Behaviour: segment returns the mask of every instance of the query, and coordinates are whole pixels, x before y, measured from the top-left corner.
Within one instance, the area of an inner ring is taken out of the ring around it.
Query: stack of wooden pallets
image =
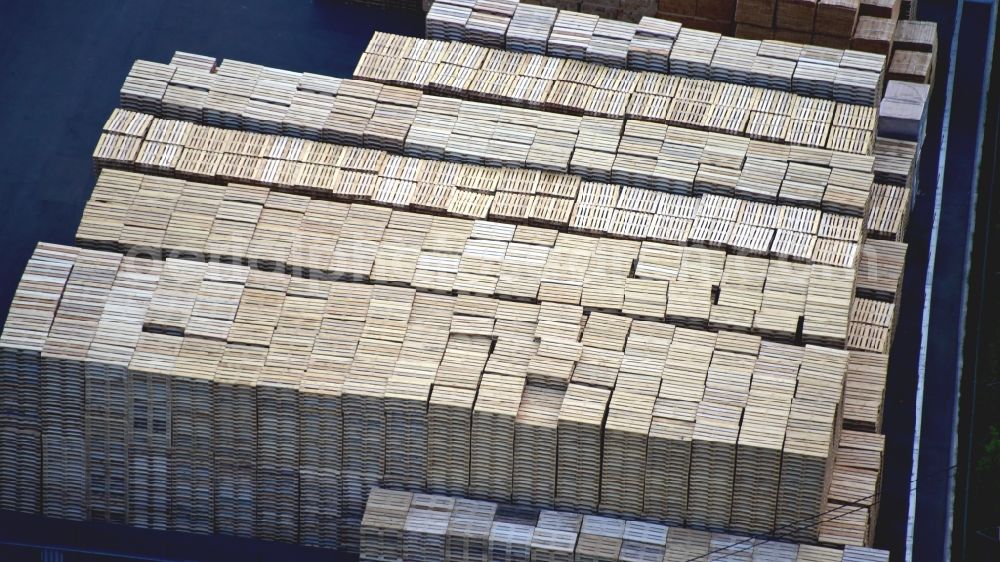
[[[563,512],[519,513],[515,507],[439,496],[430,496],[375,489],[372,493],[365,515],[361,559],[379,562],[398,559],[426,560],[433,553],[437,553],[441,530],[449,547],[465,539],[468,527],[455,523],[474,521],[490,527],[488,537],[489,559],[517,561],[538,560],[664,560],[680,562],[696,557],[722,553],[730,559],[787,562],[821,560],[886,561],[885,552],[857,546],[848,546],[843,551],[827,547],[792,544],[655,524],[633,520],[620,520]],[[467,553],[448,549],[452,560],[484,560],[488,553],[477,550]],[[440,522],[450,521],[448,528],[443,530]],[[405,527],[401,530],[400,522],[405,520]]]
[[[205,339],[191,339],[182,344],[170,383],[172,404],[168,478],[170,489],[169,503],[174,508],[169,511],[169,528],[207,534],[214,530],[213,494],[214,483],[211,477],[213,457],[210,452],[214,446],[212,428],[201,423],[200,419],[210,419],[212,415],[212,386],[214,375],[226,347],[223,341]],[[339,487],[337,496],[327,498],[335,507],[339,501]],[[193,506],[203,506],[200,510]]]
[[[556,485],[555,505],[560,508],[588,512],[595,511],[598,506],[600,490],[600,456],[603,418],[610,394],[606,389],[594,388],[578,384],[569,384],[560,410],[558,426],[558,479]]]
[[[85,520],[86,477],[83,469],[87,446],[84,419],[86,390],[84,368],[89,346],[95,337],[121,261],[121,257],[90,251],[82,251],[75,258],[73,267],[61,292],[61,306],[52,319],[44,345],[40,348],[38,377],[24,383],[35,383],[28,393],[24,409],[12,408],[13,413],[20,411],[18,422],[35,422],[41,438],[41,466],[36,459],[30,463],[41,469],[34,477],[41,477],[41,512],[48,516],[74,520]],[[19,385],[11,389],[16,394],[21,389]],[[35,411],[28,415],[29,408]]]
[[[828,507],[831,515],[820,526],[821,541],[825,543],[858,546],[863,546],[871,541],[879,503],[877,500],[880,488],[884,449],[884,435],[844,430],[841,440],[832,476]]]
[[[530,385],[525,387],[515,424],[515,437],[513,494],[512,498],[515,503],[540,507],[550,507],[554,504],[556,476],[556,454],[559,411],[561,407],[564,391]]]
[[[812,89],[802,89],[790,80],[793,73],[800,72],[825,86],[819,94],[840,101],[874,105],[880,95],[882,78],[889,64],[896,20],[888,15],[866,12],[866,5],[855,0],[794,1],[759,0],[680,2],[661,0],[659,16],[667,19],[655,19],[648,13],[613,21],[613,15],[583,3],[581,13],[533,8],[538,24],[521,23],[508,28],[508,49],[580,60],[597,60],[613,66],[705,77],[741,71],[780,89],[816,95]],[[433,7],[429,13],[428,38],[478,42],[466,32],[472,5],[458,7],[458,0],[447,0],[439,7]],[[676,68],[669,65],[677,36],[684,36]],[[926,37],[933,38],[933,33],[904,31],[903,36]],[[826,53],[826,64],[816,65],[815,52]],[[718,34],[731,35],[734,28],[737,38],[720,41]],[[480,44],[495,45],[495,40],[486,37]],[[924,52],[910,43],[904,43],[904,48]],[[744,68],[735,67],[736,60],[747,62]],[[803,51],[801,43],[816,45]],[[521,21],[528,22],[528,10]],[[622,49],[628,54],[623,62]]]
[[[515,419],[520,405],[525,383],[522,378],[485,374],[481,383],[473,415],[472,430],[472,450],[470,480],[470,496],[509,502],[512,494],[515,428]]]
[[[844,304],[851,298],[854,275],[849,262],[837,261],[837,266],[795,266],[789,263],[754,257],[726,256],[726,251],[677,247],[654,242],[628,243],[607,238],[592,238],[593,244],[578,246],[583,239],[538,228],[539,233],[548,232],[554,246],[501,242],[488,267],[493,271],[489,285],[473,291],[509,298],[538,298],[553,301],[584,302],[589,306],[650,318],[707,324],[714,329],[754,330],[771,337],[780,337],[767,323],[768,311],[779,303],[768,298],[769,290],[798,292],[803,300],[788,312],[811,319],[804,327],[807,336],[816,340],[844,338],[848,313]],[[452,289],[461,278],[470,288],[483,287],[482,281],[472,281],[473,271],[482,271],[480,249],[491,235],[487,231],[494,226],[510,234],[511,230],[500,224],[439,217],[429,234],[439,240],[424,239],[423,259],[414,251],[407,267],[399,263],[400,270],[383,265],[400,258],[394,226],[399,225],[403,234],[411,232],[406,225],[422,216],[403,211],[383,213],[381,208],[356,203],[342,210],[349,223],[363,225],[367,216],[378,216],[375,231],[362,235],[352,226],[340,238],[329,232],[324,240],[335,250],[302,271],[314,274],[358,277],[434,291]],[[524,373],[530,377],[545,376],[555,385],[565,385],[575,370],[574,363],[594,364],[583,357],[584,347],[563,351],[554,343],[538,348],[528,347],[538,358],[534,369],[530,358],[496,364],[501,373]],[[475,324],[492,323],[495,312],[488,312],[489,317],[465,316],[450,341],[437,381],[465,387],[476,382],[487,361],[472,371],[451,359],[463,349],[482,349],[484,333]],[[837,242],[860,234],[860,220],[844,218],[838,222],[822,221],[819,241]],[[722,221],[712,217],[735,216],[740,205],[730,205],[721,198],[705,197],[703,220]],[[790,281],[789,289],[782,289],[783,269],[791,267],[816,279],[809,287]],[[189,241],[198,254],[231,258],[242,256],[220,247],[221,253],[206,250],[211,240],[199,236]],[[687,278],[683,270],[704,260],[715,260],[707,279]],[[680,300],[672,307],[666,304],[671,290],[701,295],[702,305]],[[338,253],[363,242],[370,245],[363,260],[344,260]],[[289,255],[276,254],[264,264],[295,269],[301,267]],[[531,286],[507,285],[505,271],[536,279]],[[259,223],[244,223],[252,228],[244,235],[251,240],[250,248],[271,231],[261,233]],[[532,248],[538,257],[533,261],[518,265],[521,250]],[[87,212],[78,239],[90,246],[87,224],[93,213]],[[146,196],[141,193],[129,197],[132,205],[146,205]],[[247,341],[259,341],[239,326],[236,333]],[[719,301],[711,302],[711,285],[719,286]],[[587,267],[570,267],[579,257],[586,257]],[[147,249],[159,252],[176,251],[161,244]],[[422,401],[426,390],[414,389],[416,401]],[[197,193],[198,184],[190,183],[185,189],[192,194]],[[105,218],[126,221],[123,213]],[[511,350],[524,345],[510,340]],[[636,262],[635,279],[631,275],[631,263]],[[169,327],[171,319],[156,321]],[[451,261],[450,271],[439,267]],[[556,364],[561,375],[553,379]],[[816,226],[815,215],[808,223]]]
[[[570,219],[569,208],[577,194],[578,180],[558,174],[542,174],[512,170],[466,170],[463,166],[449,165],[449,174],[441,177],[441,168],[408,159],[390,158],[383,153],[366,149],[349,149],[339,165],[315,168],[316,173],[322,170],[325,176],[322,187],[304,177],[307,185],[291,183],[291,177],[271,183],[265,176],[254,173],[232,175],[226,172],[222,178],[184,172],[189,178],[223,180],[257,183],[297,192],[306,190],[348,199],[364,199],[391,206],[400,206],[407,203],[407,199],[401,199],[389,193],[375,190],[379,177],[374,174],[385,175],[389,186],[397,186],[414,180],[396,180],[398,165],[410,166],[407,176],[426,183],[437,183],[446,178],[450,180],[441,188],[427,194],[439,193],[440,202],[424,198],[424,189],[417,190],[415,197],[409,197],[409,206],[441,209],[462,216],[482,217],[484,213],[511,219],[530,218],[547,224],[565,224]],[[831,159],[816,159],[814,155],[790,151],[785,158],[826,164],[833,167],[824,190],[822,204],[834,212],[862,213],[868,199],[871,179],[870,172],[872,159],[868,157],[854,161],[845,158]],[[647,202],[636,206],[625,200],[615,206],[624,206],[623,211],[631,212],[620,217],[630,222],[598,222],[607,232],[642,238],[644,233],[660,232],[661,223],[644,219],[639,221],[632,220],[633,212],[648,213],[654,211],[653,204],[659,198],[658,209],[676,209],[681,217],[691,216],[684,207],[675,207],[669,197],[655,193],[644,196]],[[755,176],[757,163],[766,164],[763,160],[755,156],[748,159],[737,181],[735,195],[754,196],[757,184],[749,184]],[[707,168],[713,175],[719,167],[709,163],[712,155],[704,150],[720,150],[723,155],[732,150],[725,136],[714,136],[710,133],[705,142],[711,143],[701,150]],[[452,176],[451,172],[465,174],[486,172],[498,182],[495,188],[467,188],[460,180],[461,176]],[[672,139],[677,138],[672,131],[680,133],[680,129],[668,128],[661,150],[661,157],[673,157],[678,146]],[[719,180],[710,178],[704,171],[702,181],[691,177],[687,181],[698,182],[700,189],[727,192],[719,186]],[[456,196],[456,191],[476,197],[478,210],[448,202]],[[544,182],[525,194],[525,187],[517,187],[518,191],[504,191],[515,187],[508,182],[514,181],[524,185],[525,180],[531,180],[532,174]],[[748,156],[764,150],[765,146],[740,141],[734,145],[742,150],[745,145]],[[813,164],[796,165],[795,170],[813,170],[826,174],[827,168]],[[141,241],[148,229],[130,229],[128,236],[139,236],[135,241]],[[614,201],[616,187],[609,187],[611,199],[600,199],[598,203]],[[495,213],[489,208],[497,198],[503,205]],[[169,184],[166,188],[175,192],[182,190],[181,184]],[[511,197],[520,197],[524,207],[507,207],[518,200]],[[164,202],[167,210],[177,195],[170,195]],[[342,175],[332,174],[341,166],[350,172]],[[183,238],[189,230],[184,230],[179,226],[178,235]],[[224,159],[242,158],[237,155],[219,155]],[[799,188],[790,177],[788,189]],[[581,228],[590,230],[587,224],[575,219]],[[770,189],[771,197],[780,195],[780,191]],[[637,137],[642,142],[657,142],[652,139]],[[363,165],[365,170],[351,170],[355,165]],[[635,151],[631,143],[621,150]],[[367,164],[353,164],[363,157]],[[634,174],[620,179],[634,181]],[[209,215],[201,212],[201,220],[207,220]],[[794,190],[786,194],[792,202]],[[729,167],[727,173],[732,174],[736,170]],[[157,225],[156,230],[162,230],[164,225]],[[183,153],[186,160],[188,152],[196,152],[192,150]],[[417,175],[422,167],[423,176]],[[625,175],[626,168],[619,171]],[[512,195],[497,195],[505,192]],[[517,192],[525,195],[513,196]],[[146,224],[135,224],[136,228]],[[626,163],[623,156],[622,167]],[[241,220],[234,215],[233,220]],[[330,147],[339,150],[337,145]],[[654,176],[660,173],[654,170]],[[180,174],[179,170],[172,173]]]

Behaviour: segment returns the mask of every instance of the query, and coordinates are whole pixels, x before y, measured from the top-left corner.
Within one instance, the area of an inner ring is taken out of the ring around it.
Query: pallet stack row
[[[749,201],[717,195],[691,197],[609,184],[573,181],[572,176],[510,169],[493,169],[470,165],[435,166],[432,162],[375,153],[383,163],[369,163],[367,171],[356,171],[359,150],[342,150],[335,166],[285,161],[290,167],[324,169],[325,185],[292,185],[294,178],[279,182],[274,191],[307,195],[314,198],[362,202],[382,206],[517,223],[521,222],[603,236],[711,247],[736,253],[853,268],[865,236],[861,218],[811,209]],[[114,228],[98,219],[106,216],[119,217],[128,211],[125,200],[111,201],[96,197],[90,210],[95,219],[85,221],[83,231],[99,248],[113,249],[119,245],[142,246],[146,230]],[[191,250],[198,227],[211,230],[213,216],[204,212],[192,215],[191,222],[173,227],[166,240],[172,250]],[[239,185],[272,183],[255,176],[222,177],[189,173],[175,169],[174,174],[203,181],[239,181]],[[231,231],[237,221],[246,230],[261,217],[230,214],[220,217]],[[203,196],[226,199],[222,189],[201,183],[203,194],[189,194],[195,203]],[[130,177],[109,175],[108,182],[98,182],[98,194],[120,188],[111,178]],[[223,161],[248,157],[233,153],[217,155]],[[408,167],[407,180],[395,179],[400,167]],[[115,168],[140,168],[123,161],[115,161]],[[183,189],[174,181],[169,189]],[[247,189],[253,194],[267,189]],[[128,197],[128,190],[118,195]]]
[[[831,45],[820,42],[809,46],[811,33],[792,32],[795,38],[761,32],[755,28],[728,38],[730,23],[723,27],[703,23],[709,19],[670,14],[666,20],[644,16],[638,24],[616,21],[606,14],[593,15],[567,11],[549,12],[532,5],[518,3],[512,22],[532,22],[508,26],[506,39],[481,40],[479,35],[468,29],[467,20],[454,15],[464,0],[437,0],[427,15],[427,38],[437,40],[463,42],[512,51],[585,61],[619,68],[666,73],[692,78],[720,80],[737,84],[766,87],[841,102],[874,106],[880,98],[889,52],[866,52],[848,44]],[[844,6],[831,1],[829,6],[836,21]],[[406,64],[402,70],[414,73],[420,65]],[[800,2],[796,7],[815,8],[817,3]],[[722,1],[729,6],[731,21],[734,2]],[[923,37],[915,28],[906,34]],[[719,4],[719,0],[704,0],[704,4]],[[811,32],[813,23],[810,15],[807,25]]]
[[[867,154],[871,153],[876,114],[874,107],[834,102],[771,89],[773,76],[752,74],[746,61],[733,61],[743,77],[737,84],[723,82],[738,71],[710,80],[610,68],[593,63],[505,51],[459,43],[448,43],[377,33],[355,69],[355,78],[421,90],[430,93],[576,115],[656,122],[788,144],[829,148],[844,152]],[[412,72],[415,64],[422,70],[418,73]]]
[[[639,560],[660,560],[681,562],[699,558],[720,557],[742,560],[766,560],[770,562],[887,562],[887,552],[858,546],[849,546],[842,550],[751,538],[742,536],[591,515],[580,515],[564,511],[532,510],[519,516],[514,524],[503,515],[505,505],[377,488],[370,496],[362,529],[361,561],[386,562],[402,559],[408,553],[424,553],[428,543],[467,544],[474,546],[447,559],[511,561],[544,560],[562,561]],[[440,520],[441,524],[422,533],[404,531],[420,520]],[[478,533],[470,538],[468,530],[473,524]],[[421,555],[404,559],[425,560]]]
[[[676,127],[628,121],[621,139],[594,132],[607,122],[581,117],[575,151],[562,146],[570,174],[561,166],[541,170],[489,167],[456,151],[450,154],[458,163],[426,162],[434,156],[415,149],[402,159],[382,151],[245,132],[235,132],[166,119],[138,137],[120,132],[115,122],[120,113],[111,118],[93,153],[98,166],[178,175],[205,181],[232,181],[273,186],[288,190],[330,192],[400,207],[413,205],[476,218],[492,215],[553,224],[568,224],[582,177],[590,182],[635,186],[634,193],[652,192],[640,198],[653,205],[672,198],[666,194],[692,195],[713,194],[730,199],[760,202],[758,210],[771,217],[756,225],[781,229],[782,207],[802,207],[804,212],[863,217],[869,206],[879,160],[869,156],[813,150],[729,137],[716,133],[699,133]],[[131,153],[120,153],[113,148],[123,136],[138,141]],[[430,174],[446,187],[430,191],[419,189]],[[616,185],[606,185],[613,201],[622,189]],[[398,181],[379,183],[377,173]],[[601,229],[600,223],[591,228],[583,221],[578,227]],[[459,184],[455,174],[468,179]]]
[[[178,142],[190,143],[170,150],[179,161],[156,166],[136,165],[135,155],[109,154],[104,150],[115,138],[128,137],[141,146],[153,121],[140,114],[117,110],[109,119],[95,155],[97,167],[143,169],[205,181],[235,180],[313,196],[368,200],[375,203],[499,220],[528,221],[592,232],[670,242],[687,242],[700,206],[699,200],[632,188],[582,183],[560,174],[504,168],[492,169],[463,164],[446,165],[414,159],[389,157],[378,150],[352,149],[287,138],[272,138],[199,128],[180,133]],[[889,184],[874,184],[870,214],[866,219],[866,232],[873,238],[899,239],[904,228],[909,207],[908,172],[913,166],[913,142],[881,139],[877,146],[891,148],[874,159],[876,178]],[[755,255],[766,251],[771,238],[764,229],[780,228],[785,218],[815,212],[763,203],[736,202],[725,205],[743,205],[733,232],[736,247]],[[705,167],[717,177],[703,176],[695,192],[720,192],[718,175],[724,168]],[[579,185],[575,202],[562,196],[566,190],[559,185]],[[220,152],[201,149],[206,145],[197,139],[215,137],[212,145],[226,147]],[[183,123],[164,122],[156,128],[183,129]],[[655,215],[669,214],[677,218],[664,222]],[[472,184],[458,179],[463,176],[476,178]],[[835,219],[823,214],[818,224]],[[816,225],[814,218],[795,222]],[[751,145],[751,149],[764,151],[765,145]],[[809,170],[808,166],[796,165],[797,170]],[[433,189],[419,187],[432,182]],[[460,184],[474,189],[455,189]],[[727,218],[708,214],[708,218]],[[544,209],[561,210],[556,214]]]
[[[125,472],[126,523],[151,529],[221,530],[232,524],[203,509],[199,516],[201,527],[191,525],[190,505],[179,487],[191,477],[189,435],[222,444],[232,439],[227,425],[213,422],[223,412],[234,412],[232,385],[249,383],[250,410],[256,413],[252,495],[235,506],[253,510],[253,537],[327,545],[356,544],[367,495],[388,470],[385,440],[389,390],[408,380],[431,388],[417,408],[426,412],[427,434],[405,439],[425,452],[426,466],[411,466],[414,488],[453,490],[482,497],[507,497],[526,476],[513,472],[523,448],[538,450],[537,443],[517,443],[518,421],[541,404],[520,397],[545,393],[540,388],[564,390],[554,421],[557,446],[554,486],[535,500],[547,506],[655,517],[646,507],[648,492],[688,474],[688,509],[680,513],[686,524],[712,528],[729,526],[729,504],[697,490],[726,484],[724,467],[734,463],[738,448],[731,440],[728,462],[722,459],[718,430],[727,427],[734,437],[740,433],[739,410],[751,392],[746,368],[741,383],[730,383],[732,363],[753,364],[775,354],[788,358],[797,386],[791,404],[813,404],[810,421],[826,444],[804,440],[824,462],[832,464],[848,354],[843,350],[762,342],[759,337],[730,333],[722,335],[655,322],[585,312],[582,306],[545,301],[538,305],[463,295],[453,297],[385,285],[315,280],[213,262],[168,259],[149,280],[144,308],[126,341],[105,338],[131,349],[121,401],[127,432],[106,438],[123,453],[111,460],[111,469]],[[110,297],[96,299],[79,336],[81,355],[53,366],[64,325],[78,317],[71,295],[86,286],[99,297],[133,281],[133,259],[90,249],[77,252],[41,355],[41,393],[65,389],[65,373],[100,370],[103,360],[91,356],[100,330],[117,312]],[[647,470],[646,446],[654,418],[680,400],[696,408],[690,471],[670,475],[661,468]],[[89,514],[104,498],[67,494],[65,479],[71,474],[88,483],[104,468],[83,462],[89,439],[43,444],[43,451],[65,453],[63,473],[42,472],[40,493],[66,510]],[[799,478],[784,471],[775,500],[817,517],[825,500],[824,477]],[[507,342],[538,343],[523,376],[491,372],[494,350]],[[333,400],[324,406],[331,435],[343,435],[343,451],[316,446],[313,428],[302,428],[315,418],[317,380],[322,380]],[[600,350],[621,361],[598,386],[575,380],[577,366]],[[78,411],[53,412],[39,404],[42,426],[83,427],[84,413],[94,407],[82,391]],[[448,327],[433,328],[413,312],[426,308],[427,298],[452,310]],[[316,524],[317,507],[336,490],[340,474],[340,518],[322,509],[325,523],[340,521],[333,530]],[[216,472],[234,462],[221,451],[201,465],[203,482],[214,482]],[[181,402],[191,384],[207,384],[219,401]],[[272,327],[265,345],[244,344],[242,335],[261,325]],[[781,458],[784,467],[795,457],[794,414]],[[504,321],[501,307],[535,311],[524,316],[535,321]],[[240,358],[252,362],[255,351],[259,360],[236,382],[230,374]],[[339,355],[343,384],[320,375]],[[214,488],[220,517],[233,510],[222,500],[227,487]],[[414,352],[430,360],[428,370],[412,372]],[[719,407],[733,413],[724,427],[717,424]],[[448,235],[432,226],[428,235],[443,241]],[[490,421],[489,410],[500,407],[501,418]],[[815,405],[834,404],[820,417]],[[31,482],[5,482],[5,486],[30,487]],[[209,411],[196,418],[190,414],[192,407]],[[644,487],[625,488],[633,480],[642,480]],[[316,472],[333,479],[316,483]],[[553,376],[563,364],[568,376]],[[552,369],[535,370],[538,363],[553,365]],[[95,287],[98,272],[107,281]],[[810,505],[792,498],[815,498]]]
[[[168,208],[172,221],[161,230],[127,212],[112,214],[100,199],[87,206],[77,237],[78,244],[93,248],[114,246],[128,252],[248,263],[320,278],[357,278],[433,291],[456,292],[511,299],[547,300],[705,327],[753,332],[774,339],[843,345],[851,333],[848,324],[855,279],[855,269],[738,255],[715,249],[586,237],[533,227],[534,240],[525,240],[524,227],[390,210],[361,203],[345,204],[271,192],[263,204],[241,203],[237,185],[229,196],[206,197],[201,184],[179,180],[154,182],[147,176],[111,171],[101,175],[100,195],[123,210],[144,208],[156,201],[148,185],[169,186],[182,197],[203,196],[204,204],[220,209],[240,205],[261,218],[238,223],[244,232],[233,232],[230,220],[217,215],[200,235],[192,234],[186,247],[172,247],[165,242],[183,211]],[[316,207],[344,216],[345,230],[318,237],[303,230],[303,225],[324,222]],[[276,239],[268,216],[283,215],[282,240]],[[368,233],[360,236],[347,227],[368,222]],[[414,249],[402,252],[396,240],[405,236]],[[310,249],[316,243],[330,246],[328,254]],[[114,185],[139,185],[135,191],[114,189]],[[145,231],[142,239],[126,237],[133,230]],[[436,236],[448,236],[447,246],[434,241]],[[636,306],[639,298],[647,299],[645,307]],[[551,357],[560,358],[562,351],[553,349]],[[116,239],[109,239],[109,233],[123,233]],[[551,364],[538,370],[548,374]],[[298,213],[287,208],[297,204]],[[361,242],[369,249],[359,251]]]

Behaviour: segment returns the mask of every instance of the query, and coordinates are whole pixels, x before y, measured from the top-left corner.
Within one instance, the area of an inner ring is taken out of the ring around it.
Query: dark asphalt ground
[[[5,196],[0,211],[0,242],[5,250],[0,274],[0,317],[4,317],[21,272],[37,240],[70,244],[93,183],[90,158],[101,125],[117,102],[118,89],[134,58],[167,61],[175,49],[296,70],[348,77],[374,29],[422,36],[423,22],[419,15],[307,0],[245,0],[237,2],[201,0],[97,0],[82,2],[47,0],[1,0],[0,35],[0,192]],[[877,546],[890,549],[899,561],[906,530],[920,320],[941,133],[941,120],[955,2],[920,1],[920,19],[938,21],[941,56],[920,172],[920,183],[909,231],[910,246],[899,327],[891,360],[884,429],[887,436],[886,466]],[[152,556],[216,560],[288,560],[293,550],[251,541],[146,533],[99,525],[67,525],[0,514],[0,540],[53,541],[93,547],[122,548]],[[938,248],[963,249],[965,230],[959,221],[943,231]],[[961,274],[943,276],[934,289],[935,298],[959,294]],[[961,221],[968,196],[955,195],[949,220]],[[959,319],[948,316],[934,326],[943,333],[954,333]],[[295,559],[321,558],[320,554],[293,548]],[[0,560],[20,559],[20,551],[0,549]],[[969,138],[954,150],[971,152]],[[943,448],[948,436],[931,435]],[[935,398],[949,403],[946,388]],[[947,388],[947,371],[938,381]],[[949,350],[939,350],[945,360]]]
[[[963,367],[968,286],[979,177],[981,135],[985,113],[984,83],[988,83],[992,53],[990,45],[996,26],[996,12],[992,2],[967,1],[962,5],[957,25],[951,105],[947,120],[944,170],[940,170],[939,217],[924,357],[923,409],[920,418],[919,458],[916,479],[916,498],[912,553],[912,562],[936,562],[948,559],[951,552],[953,489],[955,481],[959,391]],[[940,42],[941,49],[951,49],[951,43]],[[979,562],[970,557],[961,562]]]

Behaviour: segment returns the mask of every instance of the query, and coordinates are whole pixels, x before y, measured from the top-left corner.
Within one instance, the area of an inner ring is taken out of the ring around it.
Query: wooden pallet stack
[[[840,432],[841,418],[838,404],[843,400],[844,382],[849,357],[847,352],[807,345],[802,357],[799,379],[789,412],[785,446],[783,450],[775,524],[776,528],[794,528],[794,522],[818,517],[823,511]],[[799,540],[815,541],[819,530],[815,527],[803,528],[799,526],[789,533]]]
[[[300,434],[300,389],[303,374],[301,365],[307,364],[313,342],[322,322],[322,315],[326,305],[326,293],[320,293],[323,297],[306,293],[307,284],[302,284],[302,293],[297,293],[294,279],[290,284],[282,306],[281,320],[276,324],[265,365],[257,380],[258,446],[257,482],[260,493],[258,497],[257,534],[288,542],[296,542],[298,538],[298,514],[294,508],[295,501],[290,498],[299,496],[299,444],[294,437]]]
[[[45,344],[40,351],[40,373],[35,387],[34,406],[40,427],[41,447],[41,512],[47,516],[81,521],[86,518],[85,500],[86,478],[83,468],[86,448],[84,419],[85,391],[84,362],[97,331],[121,258],[100,252],[82,251],[77,257],[62,292],[60,309],[54,316]]]
[[[882,410],[888,365],[888,357],[883,354],[869,352],[851,351],[845,382],[844,428],[877,433],[881,431],[882,419]]]
[[[937,32],[935,23],[904,20],[899,20],[897,24],[893,39],[893,53],[888,73],[888,79],[933,84],[935,63],[937,55]]]
[[[926,124],[930,88],[929,84],[922,84],[892,80],[888,82],[885,94],[879,108],[878,132],[880,136],[909,141],[922,141]]]
[[[255,455],[246,455],[245,451],[256,447],[257,436],[255,390],[257,377],[266,356],[266,348],[238,344],[228,345],[213,381],[214,388],[213,397],[213,439],[216,449],[213,466],[216,475],[215,498],[215,523],[217,532],[243,537],[255,537],[254,517],[256,510],[256,473],[257,461]]]
[[[886,353],[891,346],[896,319],[894,303],[858,298],[853,304],[847,344],[848,349],[860,351],[869,351],[879,353]]]
[[[372,491],[367,502],[360,535],[360,543],[361,559],[375,561],[401,559],[403,549],[403,528],[413,497],[412,493],[377,488]]]
[[[410,509],[407,513],[403,531],[403,558],[407,560],[414,560],[427,562],[444,559],[447,533],[452,513],[456,502],[454,498],[421,494],[414,494]]]
[[[168,452],[170,444],[170,381],[183,338],[164,334],[143,333],[136,345],[136,350],[128,369],[128,393],[129,399],[128,416],[130,431],[126,434],[128,491],[127,496],[127,521],[129,525],[150,529],[162,530],[167,528],[169,503],[168,480],[169,465]]]
[[[339,548],[341,543],[340,530],[342,473],[340,460],[343,456],[343,434],[342,409],[343,373],[336,371],[335,362],[314,361],[301,377],[299,430],[300,434],[299,463],[300,477],[299,542],[319,548]],[[321,325],[315,340],[314,349],[319,348],[329,341]]]
[[[468,389],[435,386],[430,399],[428,413],[428,490],[449,490],[456,494],[466,495],[468,494],[471,410],[474,404],[475,392]]]
[[[781,355],[771,346],[764,345],[753,367],[753,379],[750,386],[737,448],[736,477],[734,485],[735,496],[730,527],[736,531],[757,534],[773,532],[780,476],[779,461],[783,447],[794,386],[795,361]]]
[[[560,508],[593,513],[598,507],[600,488],[600,455],[603,417],[610,393],[605,389],[595,388],[577,384],[569,384],[559,413],[558,430],[558,479],[556,484],[555,505]]]
[[[627,65],[628,69],[664,73],[669,72],[669,56],[673,45],[681,28],[679,23],[643,16],[636,28],[635,34],[629,46]]]
[[[858,546],[848,546],[841,550],[827,547],[793,544],[642,522],[551,511],[521,512],[516,507],[440,496],[432,496],[374,489],[366,511],[361,559],[379,562],[400,558],[400,552],[409,559],[425,560],[438,549],[442,535],[452,559],[459,560],[496,560],[524,561],[531,560],[664,560],[680,562],[711,553],[722,554],[731,559],[788,562],[819,560],[887,561],[886,552]],[[477,523],[488,529],[488,552],[450,550],[466,540],[469,527],[458,522]],[[451,521],[446,529],[442,524]]]
[[[645,473],[648,436],[659,385],[657,380],[646,393],[624,387],[616,387],[609,404],[604,437],[601,480],[600,512],[627,517],[641,517],[643,509]]]
[[[918,157],[918,143],[914,141],[907,141],[882,137],[878,137],[874,149],[875,163],[873,171],[877,182],[912,188],[913,175]]]
[[[512,496],[515,428],[515,419],[518,412],[525,384],[524,379],[499,375],[485,374],[482,379],[473,414],[472,427],[472,450],[470,476],[470,495],[495,501],[509,502]]]
[[[182,342],[170,385],[171,397],[171,439],[169,451],[168,478],[170,493],[169,529],[206,534],[213,532],[215,519],[213,497],[214,483],[211,477],[214,445],[212,428],[199,422],[213,417],[212,398],[212,386],[215,372],[225,350],[225,343],[219,340],[191,339]],[[339,500],[339,492],[333,503]]]
[[[48,331],[58,311],[58,305],[78,256],[78,250],[40,243],[27,264],[9,309],[3,333],[0,337],[0,371],[2,375],[3,424],[0,433],[0,451],[3,457],[0,485],[0,506],[6,510],[38,514],[42,509],[43,476],[40,462],[44,432],[40,419],[41,405],[40,384],[42,375],[41,354],[45,346]]]
[[[557,18],[558,10],[554,8],[529,4],[518,3],[516,7],[505,37],[505,49],[512,51],[539,54],[545,54],[547,45],[552,28]]]
[[[862,247],[858,269],[857,294],[863,297],[892,302],[899,293],[901,287],[907,244],[886,240],[869,240]]]
[[[842,436],[832,477],[828,503],[829,518],[820,525],[820,540],[825,543],[858,546],[863,546],[871,542],[879,504],[878,498],[881,482],[884,448],[884,435],[845,430]]]
[[[644,486],[644,516],[673,525],[683,524],[687,511],[687,484],[689,477],[690,458],[696,407],[695,403],[658,398],[654,408],[647,447],[647,465],[663,467],[659,470],[647,470]]]
[[[742,411],[741,407],[728,404],[701,402],[696,413],[692,438],[691,471],[688,492],[688,514],[685,524],[702,529],[727,527],[733,500],[733,482],[731,478],[723,478],[722,474],[733,474],[735,467],[739,422]]]
[[[553,507],[555,498],[556,476],[556,454],[559,413],[565,391],[529,385],[524,390],[515,424],[514,477],[512,498],[514,503],[539,507]]]

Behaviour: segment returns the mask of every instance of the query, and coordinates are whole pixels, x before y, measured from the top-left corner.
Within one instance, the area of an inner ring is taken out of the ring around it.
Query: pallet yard
[[[247,537],[357,552],[370,561],[598,560],[687,562],[696,559],[871,562],[890,559],[873,547],[883,465],[882,407],[907,247],[905,236],[936,48],[934,29],[908,24],[877,32],[865,18],[896,21],[898,10],[847,2],[697,3],[738,31],[741,14],[775,12],[777,21],[813,39],[811,13],[829,17],[842,47],[723,37],[681,21],[655,20],[656,4],[583,2],[603,17],[513,2],[448,0],[427,6],[427,40],[376,32],[350,78],[337,78],[179,52],[167,63],[136,60],[93,149],[94,185],[72,247],[40,243],[24,271],[0,341],[0,509],[154,529]],[[875,54],[851,50],[857,41],[876,43],[887,32],[898,49]]]

